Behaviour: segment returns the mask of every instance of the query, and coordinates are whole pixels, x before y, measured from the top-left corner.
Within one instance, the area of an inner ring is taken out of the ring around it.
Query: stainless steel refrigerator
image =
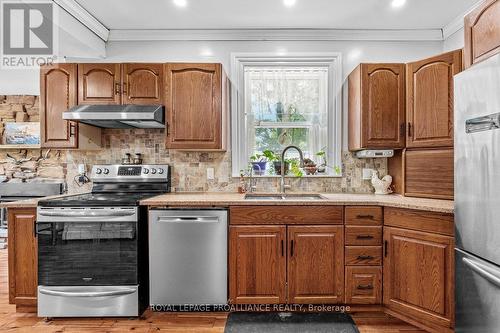
[[[456,333],[500,333],[500,54],[474,66],[455,76],[454,82],[455,128],[455,209],[456,243],[455,255],[456,271]]]

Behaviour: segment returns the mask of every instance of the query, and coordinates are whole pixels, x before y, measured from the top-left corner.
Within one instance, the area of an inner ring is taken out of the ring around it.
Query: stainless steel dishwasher
[[[166,209],[164,210],[151,210],[149,216],[149,255],[150,289],[150,305],[216,304],[227,304],[227,228],[227,210],[219,209]]]

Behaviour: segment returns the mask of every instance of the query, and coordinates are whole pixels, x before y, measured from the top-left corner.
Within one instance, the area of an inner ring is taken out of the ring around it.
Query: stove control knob
[[[105,168],[103,172],[105,175],[109,174],[110,170],[109,172],[109,169]]]
[[[160,168],[158,171],[159,174],[163,174],[164,173],[164,169]]]
[[[97,173],[95,174],[99,174],[98,175],[102,173],[102,169],[98,168],[97,168],[95,172]]]
[[[151,171],[152,174],[156,174],[157,172],[158,171],[154,168],[152,168]]]
[[[144,167],[143,172],[144,174],[148,174],[149,173],[149,169],[145,168]]]

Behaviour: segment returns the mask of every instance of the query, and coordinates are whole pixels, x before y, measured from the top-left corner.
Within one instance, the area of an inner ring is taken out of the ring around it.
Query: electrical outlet
[[[373,170],[374,169],[367,168],[363,168],[362,171],[362,179],[365,180],[370,180],[372,178]]]
[[[208,168],[206,169],[207,175],[207,180],[214,180],[215,178],[214,172],[214,168]]]

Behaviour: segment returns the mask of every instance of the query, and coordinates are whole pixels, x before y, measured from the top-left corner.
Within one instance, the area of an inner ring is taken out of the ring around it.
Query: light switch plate
[[[372,178],[373,170],[374,169],[367,168],[363,168],[362,171],[362,179],[365,180],[370,180]]]
[[[207,180],[214,180],[215,178],[214,172],[214,168],[208,168],[206,169],[207,175]]]

